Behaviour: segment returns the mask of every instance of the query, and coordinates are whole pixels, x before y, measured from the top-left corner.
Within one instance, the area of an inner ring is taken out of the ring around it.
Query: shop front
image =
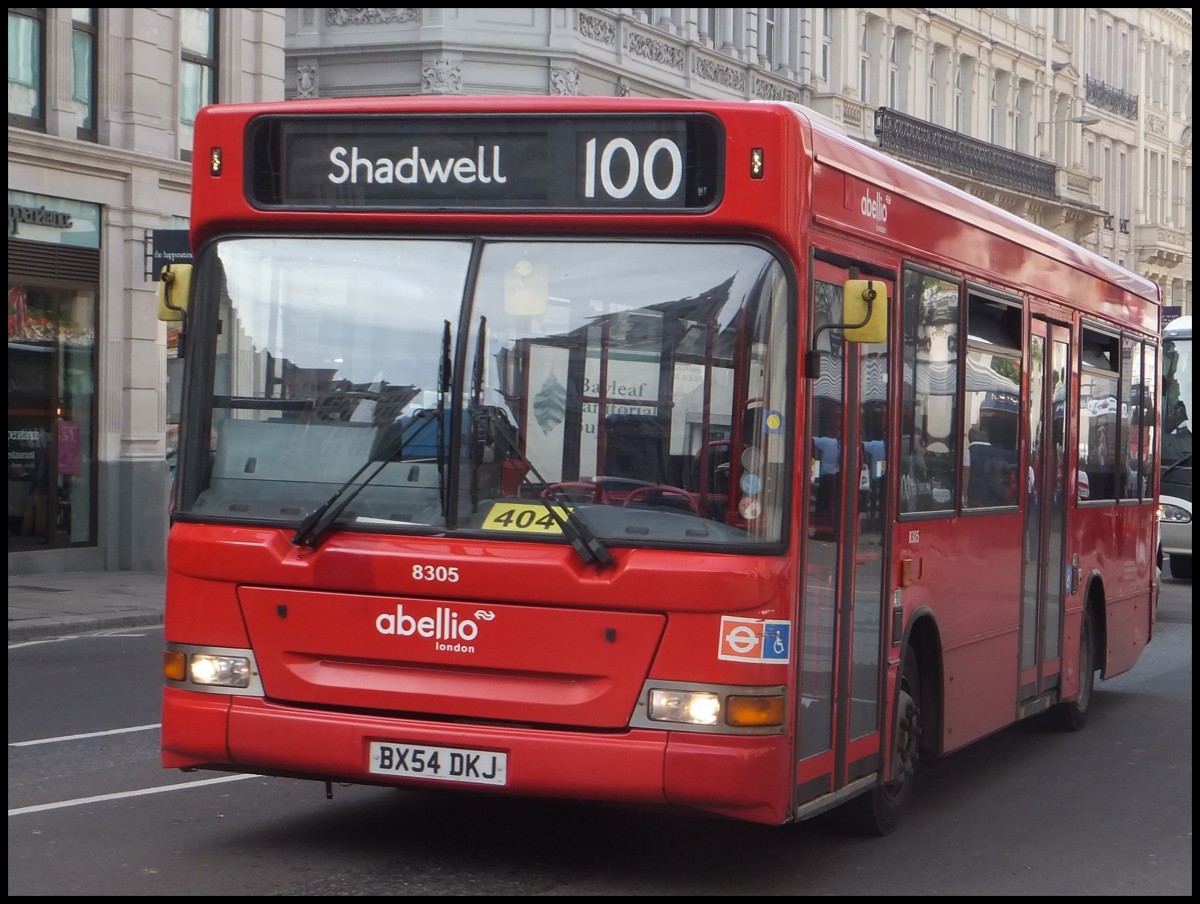
[[[8,254],[8,546],[10,553],[97,546],[97,329],[98,325],[100,206],[10,190]]]

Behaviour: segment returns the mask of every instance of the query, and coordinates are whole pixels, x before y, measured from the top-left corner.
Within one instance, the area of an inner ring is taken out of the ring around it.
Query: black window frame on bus
[[[896,510],[900,521],[954,516],[957,505],[957,456],[955,446],[958,433],[960,385],[960,343],[964,278],[910,260],[902,265],[900,314],[902,339],[899,456],[899,498]],[[947,447],[932,463],[944,466],[931,468],[928,427],[932,399],[940,395],[949,399],[947,436],[938,438]],[[932,351],[935,341],[945,348],[945,362],[918,362],[918,351]],[[950,393],[917,393],[920,369],[926,373],[927,390],[938,383],[940,374],[941,385],[950,387]],[[929,290],[931,279],[943,283],[918,317],[918,305]],[[949,494],[944,502],[938,497]]]
[[[1118,498],[1121,503],[1131,504],[1153,500],[1154,452],[1157,445],[1157,393],[1153,390],[1156,385],[1157,349],[1153,341],[1140,334],[1122,332],[1121,339],[1119,411],[1122,415],[1119,422],[1120,469],[1118,483]],[[1133,380],[1135,374],[1140,377],[1139,390],[1135,390]],[[1137,442],[1136,455],[1132,442],[1135,428]],[[1145,386],[1150,386],[1150,393],[1146,393]],[[1148,355],[1152,361],[1147,368]]]
[[[1160,338],[1143,338],[1143,386],[1151,388],[1149,405],[1145,403],[1145,389],[1143,392],[1141,409],[1142,423],[1140,458],[1140,498],[1143,502],[1154,501],[1159,471],[1159,452],[1161,440],[1161,396],[1155,388],[1160,385],[1161,353]]]
[[[1118,498],[1116,452],[1120,449],[1110,444],[1119,442],[1120,428],[1119,424],[1121,377],[1121,334],[1119,330],[1093,321],[1081,321],[1079,333],[1079,392],[1078,396],[1079,422],[1077,461],[1079,477],[1076,482],[1076,496],[1078,504],[1093,507],[1115,504]],[[1102,395],[1097,393],[1098,380],[1110,386],[1109,391]],[[1101,420],[1110,416],[1116,416],[1116,421]]]
[[[993,288],[967,283],[964,313],[966,341],[963,348],[961,397],[962,403],[961,451],[959,455],[961,479],[959,498],[964,514],[981,511],[1012,510],[1019,506],[1023,482],[1020,478],[1024,432],[1024,304],[1020,296],[1003,293]]]

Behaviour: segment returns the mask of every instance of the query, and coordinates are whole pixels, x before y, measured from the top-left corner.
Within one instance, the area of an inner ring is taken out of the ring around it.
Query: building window
[[[217,97],[216,65],[217,10],[213,8],[181,8],[180,115],[180,155],[183,160],[191,160],[195,117],[201,107],[215,102]]]
[[[927,85],[926,113],[928,121],[935,124],[939,123],[941,118],[938,100],[937,79],[936,81],[938,58],[936,52],[930,55]]]
[[[93,8],[72,8],[72,106],[78,117],[77,138],[90,141],[97,141],[96,120],[96,74],[97,68],[96,55],[97,39],[96,16],[97,10]]]
[[[1014,148],[1019,151],[1031,154],[1035,152],[1032,130],[1033,114],[1036,92],[1033,82],[1025,79],[1017,79],[1017,94],[1014,112],[1013,128]]]
[[[1172,61],[1172,75],[1171,79],[1172,91],[1172,113],[1177,116],[1188,115],[1190,120],[1190,105],[1189,101],[1190,87],[1188,77],[1189,63],[1181,58],[1177,58]]]
[[[944,45],[935,45],[932,53],[929,77],[930,111],[928,117],[930,122],[947,127],[952,122],[951,109],[951,100],[953,88],[953,70],[952,63],[953,57],[951,49]]]
[[[997,70],[993,75],[990,85],[989,108],[989,139],[992,144],[1009,147],[1008,120],[1010,112],[1009,101],[1009,95],[1011,83],[1011,76],[1008,72]]]
[[[45,125],[44,95],[45,91],[45,40],[44,35],[45,9],[13,8],[8,12],[8,120],[10,125],[44,131]]]
[[[776,17],[778,10],[774,8],[763,8],[762,13],[761,26],[759,63],[769,70],[775,70],[783,61],[779,59],[778,49],[778,39]]]
[[[1180,167],[1180,177],[1176,184],[1176,195],[1174,199],[1175,213],[1173,224],[1176,228],[1185,229],[1190,233],[1192,229],[1191,205],[1192,167],[1185,164]]]
[[[865,20],[860,47],[860,100],[866,104],[877,105],[879,91],[882,87],[880,80],[882,72],[882,63],[879,58],[884,51],[885,29],[884,20],[869,15]]]
[[[888,105],[894,109],[901,108],[899,97],[899,85],[900,77],[898,59],[899,31],[897,30],[893,35],[889,48],[888,69]]]
[[[40,285],[10,276],[8,286],[8,362],[9,384],[8,452],[8,507],[9,551],[95,545],[95,470],[94,449],[96,288]]]
[[[955,70],[954,77],[954,103],[952,128],[956,131],[964,131],[971,118],[972,111],[971,107],[974,66],[974,58],[964,55],[959,57],[959,63]]]
[[[892,53],[895,60],[894,66],[896,73],[895,88],[892,103],[895,108],[914,113],[915,98],[911,96],[910,87],[911,83],[908,74],[915,65],[913,33],[907,29],[897,28],[894,35]]]
[[[819,71],[819,77],[828,85],[831,75],[831,59],[833,35],[833,26],[832,21],[833,11],[829,8],[821,8],[822,26]]]
[[[1070,36],[1070,12],[1064,8],[1051,8],[1051,14],[1053,21],[1053,36],[1054,40],[1060,43],[1065,43],[1069,42]]]

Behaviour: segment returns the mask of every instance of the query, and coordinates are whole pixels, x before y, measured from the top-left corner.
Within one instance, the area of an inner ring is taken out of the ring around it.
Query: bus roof
[[[1155,303],[1160,303],[1160,290],[1156,283],[1118,265],[1059,235],[944,182],[908,164],[849,137],[843,132],[826,124],[824,116],[814,117],[811,111],[798,104],[787,104],[810,126],[813,136],[813,152],[817,160],[909,198],[956,219],[966,222],[1105,280]]]
[[[1164,327],[1163,334],[1164,338],[1170,338],[1175,339],[1192,337],[1192,319],[1191,315],[1184,315],[1173,320]]]

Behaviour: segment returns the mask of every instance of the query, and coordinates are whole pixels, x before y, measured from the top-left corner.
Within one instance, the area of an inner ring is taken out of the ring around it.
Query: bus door
[[[1069,328],[1035,316],[1032,321],[1029,357],[1029,427],[1025,441],[1026,460],[1024,536],[1025,545],[1021,625],[1019,715],[1029,714],[1031,702],[1039,707],[1049,702],[1046,695],[1060,685],[1062,650],[1063,613],[1066,600],[1066,578],[1067,568],[1065,538],[1067,486],[1071,448],[1067,441],[1068,408],[1067,385],[1072,366]]]
[[[889,298],[894,298],[894,279],[878,279],[879,269],[862,264],[853,275],[846,266],[836,266],[817,258],[810,307],[813,349],[808,352],[820,361],[819,375],[808,379],[809,461],[806,531],[806,574],[803,588],[797,755],[797,807],[881,769],[883,643],[881,635],[884,585],[884,526],[887,522],[885,482],[888,471],[888,343],[863,344],[844,341],[842,330],[821,326],[843,323],[843,283],[852,277],[877,279]]]

